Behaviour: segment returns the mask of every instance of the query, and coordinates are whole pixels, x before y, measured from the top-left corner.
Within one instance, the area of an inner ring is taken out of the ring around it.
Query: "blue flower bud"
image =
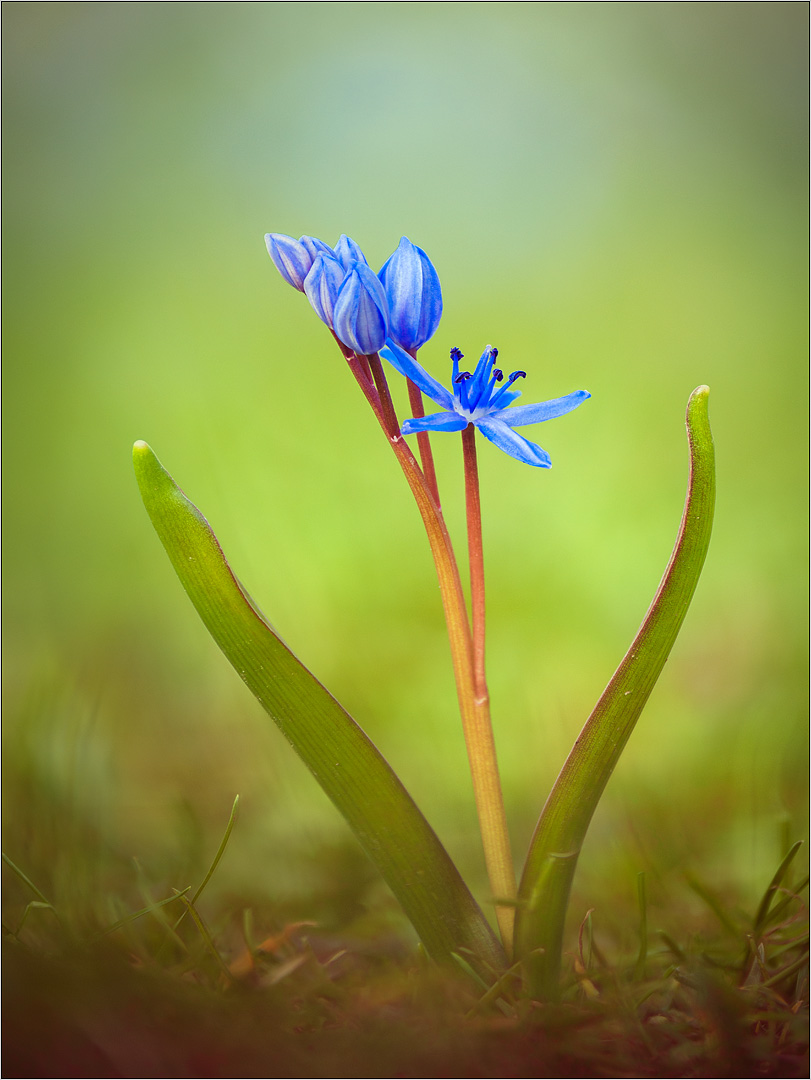
[[[304,281],[312,266],[317,253],[324,252],[334,256],[332,249],[322,241],[308,236],[303,236],[298,240],[286,235],[269,233],[264,236],[269,255],[282,276],[287,282],[299,291],[304,291]]]
[[[358,262],[369,265],[361,249],[356,242],[346,235],[342,234],[334,250],[335,255],[343,266],[346,271],[350,270],[353,263]]]
[[[402,237],[398,248],[383,266],[378,275],[385,289],[390,315],[390,337],[406,351],[415,352],[431,338],[437,329],[442,313],[442,298],[440,284],[436,270],[424,251],[410,242],[406,237]]]
[[[341,286],[346,276],[345,269],[334,255],[322,253],[317,255],[304,282],[304,291],[314,310],[325,324],[332,329],[334,305]]]
[[[350,266],[334,305],[333,316],[333,329],[339,340],[359,355],[369,355],[376,352],[384,345],[388,328],[388,309],[384,289],[378,278],[366,263],[355,261]]]

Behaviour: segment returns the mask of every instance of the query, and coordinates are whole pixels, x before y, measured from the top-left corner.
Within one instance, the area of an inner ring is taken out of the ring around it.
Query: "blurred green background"
[[[487,898],[438,591],[420,521],[395,462],[324,326],[271,266],[262,241],[266,231],[357,239],[377,269],[405,235],[428,251],[442,278],[446,315],[421,358],[443,380],[454,344],[474,359],[488,341],[498,345],[505,369],[526,369],[525,401],[587,388],[594,398],[573,415],[527,433],[553,455],[551,472],[526,468],[485,443],[480,451],[488,589],[490,690],[517,863],[521,864],[538,811],[572,741],[630,641],[655,590],[675,538],[687,479],[683,409],[694,386],[709,383],[719,482],[715,532],[703,578],[680,639],[596,817],[578,873],[578,911],[633,897],[636,871],[649,870],[653,905],[685,869],[747,903],[768,883],[784,837],[805,829],[806,187],[806,5],[797,3],[8,4],[4,10],[5,166],[6,850],[37,882],[79,913],[134,894],[134,855],[151,882],[184,887],[208,865],[238,791],[242,817],[209,895],[227,903],[285,905],[302,919],[329,907],[336,921],[387,901],[337,815],[210,641],[174,576],[140,503],[129,460],[132,441],[145,438],[212,524],[235,570],[287,641],[379,744],[482,898]],[[434,437],[446,517],[464,555],[460,439]]]

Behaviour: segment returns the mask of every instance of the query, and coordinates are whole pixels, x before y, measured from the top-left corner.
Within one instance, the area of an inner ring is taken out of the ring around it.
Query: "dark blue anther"
[[[501,382],[503,378],[503,370],[496,368],[493,372],[493,376],[497,382]]]
[[[462,372],[455,378],[454,383],[457,384],[462,383],[468,379],[472,377],[470,372]]]
[[[463,354],[459,348],[455,347],[450,350],[450,357],[453,361],[457,362],[463,358]]]

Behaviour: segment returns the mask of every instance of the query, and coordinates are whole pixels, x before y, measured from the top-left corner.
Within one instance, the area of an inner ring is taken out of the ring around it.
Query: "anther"
[[[459,348],[455,347],[450,350],[450,357],[453,361],[457,362],[463,358],[463,354]]]
[[[493,372],[493,376],[497,382],[501,382],[503,378],[503,370],[496,368]]]
[[[518,377],[522,377],[526,378],[528,374],[524,371],[519,370],[514,372],[510,374],[510,380],[511,382],[518,378]]]
[[[461,383],[472,377],[470,372],[462,372],[454,379],[454,383],[457,384]]]

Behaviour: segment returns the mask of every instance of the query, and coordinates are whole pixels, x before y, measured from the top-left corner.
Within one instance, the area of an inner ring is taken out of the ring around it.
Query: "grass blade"
[[[49,907],[54,908],[44,895],[23,871],[4,853],[2,853],[2,860],[12,871],[37,897],[41,903]]]
[[[452,964],[452,953],[467,950],[484,972],[505,970],[506,962],[502,948],[444,848],[387,762],[352,718],[280,640],[234,576],[207,521],[181,491],[145,442],[135,443],[133,458],[142,498],[154,526],[185,589],[211,635],[347,821],[401,904],[433,959]]]
[[[778,889],[782,883],[788,871],[791,864],[802,845],[802,841],[796,841],[784,857],[774,875],[762,898],[754,920],[753,933],[757,939],[767,923],[772,902]]]
[[[189,886],[181,892],[175,892],[175,894],[160,901],[154,902],[137,911],[128,914],[95,935],[91,940],[95,941],[113,933],[130,923],[154,911],[178,900],[185,900],[185,893],[191,890]]]
[[[558,994],[564,920],[576,864],[594,810],[672,648],[696,587],[710,541],[715,495],[714,452],[708,417],[708,387],[700,386],[691,394],[686,417],[690,457],[688,490],[677,541],[658,590],[637,635],[582,730],[547,800],[534,834],[521,883],[516,923],[516,956],[526,956],[530,992],[540,999],[554,999]]]

